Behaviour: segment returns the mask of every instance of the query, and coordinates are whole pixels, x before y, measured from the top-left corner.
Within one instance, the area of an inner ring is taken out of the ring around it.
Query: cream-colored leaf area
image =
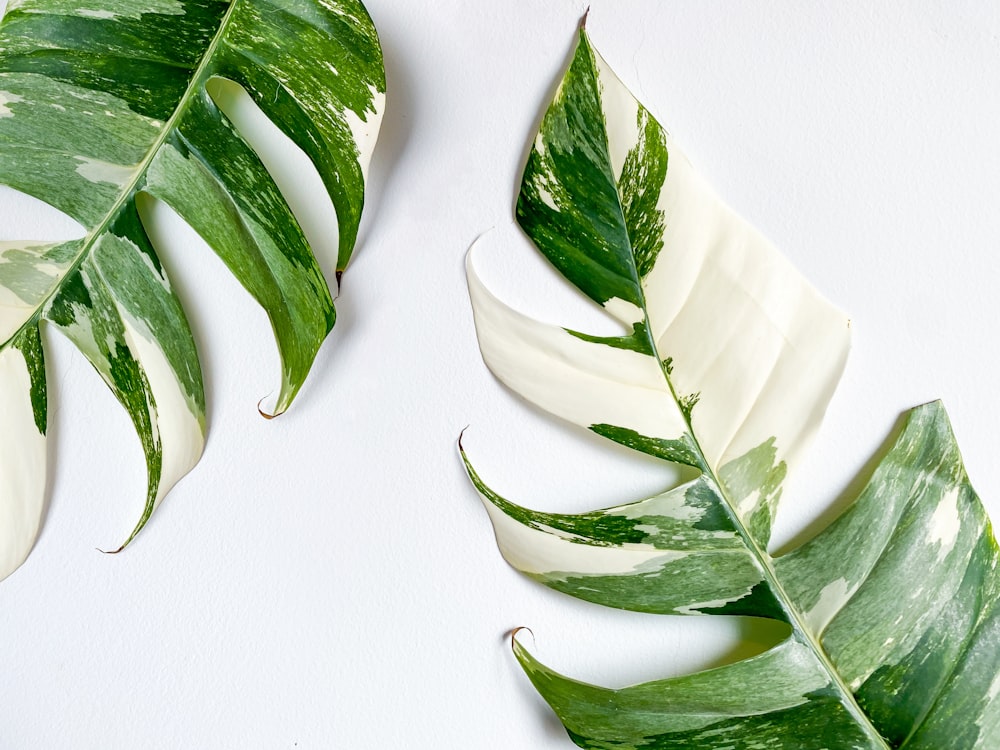
[[[826,301],[760,232],[725,205],[667,134],[668,169],[656,208],[664,214],[663,248],[642,284],[648,321],[660,357],[672,360],[671,380],[677,395],[701,394],[692,414],[692,430],[710,464],[717,468],[775,436],[779,460],[792,463],[816,431],[845,366],[849,343],[848,317]],[[639,144],[638,115],[640,104],[595,50],[594,54],[613,174],[620,180],[626,155]]]
[[[143,368],[155,400],[153,411],[157,417],[152,426],[160,441],[163,461],[160,481],[155,501],[157,505],[169,491],[197,462],[201,455],[204,445],[204,430],[186,398],[174,372],[158,345],[137,330],[134,322],[123,316],[126,340],[133,355]]]
[[[40,433],[36,424],[30,397],[31,382],[24,355],[15,346],[0,350],[0,497],[17,498],[16,502],[0,503],[0,579],[6,577],[24,561],[31,549],[39,529],[44,505],[46,476],[46,456],[45,437]]]
[[[646,354],[584,341],[555,326],[540,323],[508,307],[490,292],[476,274],[474,258],[478,250],[473,247],[467,258],[467,274],[481,351],[489,367],[500,380],[525,398],[557,416],[584,427],[600,424],[628,427],[649,438],[680,439],[685,432],[685,424],[669,391],[665,389],[662,371],[656,360]]]

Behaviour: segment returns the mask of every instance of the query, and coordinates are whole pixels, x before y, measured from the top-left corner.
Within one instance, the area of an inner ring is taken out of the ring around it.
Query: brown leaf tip
[[[525,626],[518,626],[510,631],[510,639],[512,649],[516,646],[516,641],[518,636],[522,631],[526,631],[528,633],[534,638],[534,634],[532,630]]]
[[[272,420],[284,412],[272,413],[265,412],[261,407],[262,402],[263,403],[264,399],[262,398],[257,405],[257,409],[260,416],[267,420]]]

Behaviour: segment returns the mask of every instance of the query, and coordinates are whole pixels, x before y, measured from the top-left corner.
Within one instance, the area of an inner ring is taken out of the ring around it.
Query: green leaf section
[[[20,351],[26,362],[30,380],[30,389],[29,396],[35,425],[39,433],[44,436],[47,430],[47,388],[45,377],[44,355],[41,340],[37,329],[27,329],[12,341],[12,346]]]
[[[352,256],[364,199],[364,181],[384,105],[385,82],[381,51],[374,25],[360,2],[350,0],[11,0],[0,27],[0,182],[60,208],[85,228],[81,239],[46,247],[26,242],[0,244],[0,353],[12,346],[22,351],[31,373],[30,399],[40,433],[44,433],[45,395],[38,328],[45,320],[64,332],[90,360],[129,413],[142,442],[150,474],[146,507],[132,535],[139,531],[166,490],[196,462],[203,442],[205,404],[200,366],[186,317],[138,215],[135,196],[143,192],[166,202],[197,231],[268,314],[280,354],[283,376],[273,412],[280,413],[290,406],[336,318],[330,291],[299,225],[263,163],[213,102],[206,85],[214,78],[230,79],[243,87],[267,116],[312,159],[333,201],[339,225],[338,275]],[[15,557],[30,548],[31,539],[0,539]],[[22,497],[0,497],[0,503],[20,504]],[[7,376],[21,382],[20,370]]]
[[[483,482],[463,453],[470,479],[486,500],[504,515],[521,525],[519,538],[513,542],[512,554],[530,556],[533,567],[525,573],[553,588],[592,602],[623,609],[660,614],[705,612],[755,615],[784,621],[787,617],[765,582],[765,574],[738,532],[716,486],[705,476],[640,502],[579,515],[552,514],[529,510],[504,499]],[[628,574],[613,573],[622,558],[628,561]],[[535,548],[547,543],[547,553]],[[563,544],[550,544],[556,538]]]
[[[581,747],[623,750],[692,748],[718,750],[722,748],[814,748],[849,749],[873,747],[834,694],[825,685],[823,673],[812,660],[807,647],[791,639],[764,654],[733,665],[680,678],[651,682],[617,690],[602,688],[567,679],[543,665],[516,638],[513,651],[532,682],[562,720],[571,738]],[[765,686],[759,684],[761,675],[772,675]]]
[[[640,268],[648,270],[659,248],[652,231],[663,221],[651,207],[656,205],[658,191],[644,192],[643,180],[664,176],[668,157],[656,122],[645,128],[641,155],[634,154],[626,180],[627,190],[620,194],[608,151],[599,85],[587,39],[583,36],[554,102],[543,117],[544,146],[530,151],[516,208],[517,220],[539,249],[573,284],[600,305],[617,298],[641,307]],[[636,233],[641,265],[633,254],[632,233]]]
[[[496,507],[538,533],[558,534],[608,555],[641,545],[687,553],[688,557],[615,575],[580,575],[558,570],[530,576],[547,585],[586,600],[636,611],[748,615],[781,620],[794,613],[790,638],[759,657],[708,672],[616,690],[578,683],[542,665],[517,642],[514,650],[531,679],[582,747],[754,747],[732,743],[768,740],[767,748],[989,748],[1000,725],[1000,709],[996,702],[1000,657],[993,645],[1000,634],[998,548],[981,504],[970,486],[942,406],[934,403],[912,410],[904,430],[851,507],[821,534],[787,555],[765,561],[775,580],[758,580],[749,594],[716,608],[690,605],[696,599],[733,596],[734,587],[754,582],[749,552],[736,533],[710,535],[719,551],[747,553],[747,564],[738,569],[691,558],[691,551],[709,552],[703,530],[706,502],[691,503],[692,489],[709,485],[704,478],[640,503],[588,514],[562,516],[527,511],[497,497],[470,468],[472,481]],[[839,691],[845,685],[878,735],[870,737]],[[791,700],[786,684],[808,677]],[[708,527],[726,531],[722,516]]]
[[[632,144],[622,159],[608,108],[620,96],[582,31],[579,45],[532,147],[517,206],[518,221],[540,250],[569,280],[600,305],[616,299],[634,304],[642,316],[629,336],[605,338],[567,332],[595,347],[588,365],[624,348],[654,359],[687,430],[674,439],[652,437],[627,425],[579,423],[608,438],[652,456],[698,468],[700,477],[643,501],[587,513],[569,515],[535,512],[510,502],[484,483],[462,452],[470,478],[486,503],[503,557],[531,578],[583,600],[638,612],[756,616],[785,623],[790,631],[781,643],[756,657],[702,673],[613,690],[577,682],[543,665],[515,636],[514,652],[532,682],[560,718],[575,743],[586,748],[830,749],[991,750],[1000,742],[1000,582],[997,545],[987,515],[969,482],[943,406],[933,402],[910,411],[904,428],[848,511],[815,538],[781,558],[766,549],[787,469],[782,440],[771,436],[725,462],[713,462],[703,448],[705,437],[698,392],[684,395],[673,387],[676,374],[648,310],[656,285],[647,283],[658,260],[680,249],[664,244],[670,222],[683,218],[660,199],[668,163],[662,131],[640,105]],[[548,398],[572,418],[579,405],[554,385],[543,391],[516,367],[521,352],[516,342],[490,349],[482,338],[501,336],[497,303],[473,294],[482,347],[492,369],[545,407]],[[733,237],[711,225],[721,217],[706,212],[698,217],[717,246],[706,268],[725,267]],[[752,369],[750,360],[732,373],[733,383]],[[711,317],[704,321],[706,332],[725,330]],[[636,370],[621,375],[648,388]],[[782,420],[780,400],[769,414]],[[692,369],[691,350],[682,364]]]
[[[704,458],[701,456],[695,441],[686,433],[682,438],[673,440],[645,436],[629,428],[624,428],[606,424],[595,424],[589,428],[596,433],[628,447],[665,460],[686,465],[699,469],[705,468]]]

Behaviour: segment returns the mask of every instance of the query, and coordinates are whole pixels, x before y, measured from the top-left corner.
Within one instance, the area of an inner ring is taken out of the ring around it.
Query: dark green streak
[[[703,471],[707,470],[700,452],[688,435],[679,440],[670,440],[659,438],[651,438],[640,434],[634,430],[605,424],[597,424],[590,427],[592,431],[628,447],[658,458],[690,466]]]
[[[782,621],[787,621],[788,617],[766,582],[762,581],[755,584],[749,594],[741,598],[716,607],[694,607],[698,611],[707,615],[756,616]]]
[[[644,278],[652,269],[658,255],[664,244],[665,221],[663,212],[657,209],[662,187],[666,178],[668,163],[668,155],[664,133],[658,123],[640,106],[637,115],[637,124],[640,135],[638,146],[627,154],[619,184],[623,210],[638,274]]]
[[[30,381],[30,396],[35,424],[40,434],[45,435],[47,428],[47,390],[44,357],[40,334],[37,325],[25,328],[13,341],[12,345],[20,351],[26,360]]]
[[[627,336],[613,337],[604,337],[594,336],[569,329],[564,329],[571,335],[577,338],[588,342],[606,345],[615,348],[633,351],[650,356],[655,356],[650,344],[650,340],[645,320],[634,324],[632,334]]]

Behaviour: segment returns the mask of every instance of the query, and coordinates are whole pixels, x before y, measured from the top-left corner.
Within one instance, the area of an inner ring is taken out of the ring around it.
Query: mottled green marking
[[[241,84],[276,125],[312,159],[331,195],[339,225],[338,270],[345,268],[354,247],[364,199],[365,175],[384,106],[385,76],[377,33],[364,7],[356,0],[11,0],[0,25],[0,182],[51,204],[83,225],[84,237],[52,247],[28,242],[0,247],[0,350],[15,345],[29,362],[33,406],[40,431],[45,432],[45,387],[37,327],[44,319],[59,328],[84,352],[129,413],[144,448],[149,476],[148,497],[134,537],[166,490],[196,463],[204,440],[205,408],[202,378],[194,341],[179,301],[139,219],[135,197],[144,191],[166,202],[196,229],[269,314],[283,368],[275,412],[285,411],[294,399],[335,319],[331,295],[301,228],[261,161],[212,101],[206,84],[220,76]]]
[[[722,749],[776,748],[780,750],[803,750],[815,748],[881,750],[882,746],[866,737],[852,721],[849,711],[840,703],[808,648],[792,638],[766,653],[743,662],[689,676],[646,683],[616,690],[606,689],[568,679],[539,663],[516,639],[515,654],[535,686],[548,701],[578,745],[587,748],[627,748],[631,750],[697,748]]]
[[[959,678],[967,655],[995,609],[1000,589],[997,573],[998,550],[988,519],[966,476],[958,448],[941,404],[932,403],[912,411],[902,434],[880,464],[853,506],[815,539],[777,561],[776,569],[790,594],[808,613],[827,608],[821,643],[884,735],[899,743],[936,718],[937,710],[964,695],[973,718],[995,709],[989,685]],[[824,591],[841,594],[837,607],[824,600]],[[955,747],[980,747],[972,743]]]
[[[641,307],[642,296],[627,225],[610,159],[593,54],[586,40],[582,38],[554,102],[544,116],[540,132],[529,155],[516,210],[519,224],[547,258],[578,288],[601,305],[614,297]]]
[[[24,305],[36,307],[49,296],[80,251],[81,241],[72,241],[54,245],[31,245],[15,246],[0,253],[0,294],[11,294]],[[0,334],[0,344],[4,337]]]
[[[658,123],[640,106],[637,113],[637,128],[641,136],[636,145],[627,155],[618,185],[623,210],[638,274],[643,278],[650,272],[663,245],[663,235],[665,224],[665,213],[657,207],[662,186],[667,175],[668,155],[664,134]]]
[[[752,537],[761,548],[766,548],[770,538],[771,526],[786,474],[786,464],[776,461],[776,451],[773,437],[741,457],[729,462],[719,469],[719,478],[727,489],[728,496]]]
[[[612,425],[600,424],[591,426],[592,431],[626,446],[647,454],[669,461],[683,464],[700,469],[705,468],[704,460],[690,436],[686,435],[676,440],[668,440],[644,436],[631,429],[618,427]]]
[[[147,499],[138,523],[126,543],[140,530],[152,513],[160,482],[163,457],[162,447],[156,420],[156,406],[149,380],[141,364],[135,357],[126,337],[126,329],[112,291],[89,260],[64,281],[46,316],[55,325],[74,343],[98,372],[129,414],[141,441],[147,464],[148,484]]]

